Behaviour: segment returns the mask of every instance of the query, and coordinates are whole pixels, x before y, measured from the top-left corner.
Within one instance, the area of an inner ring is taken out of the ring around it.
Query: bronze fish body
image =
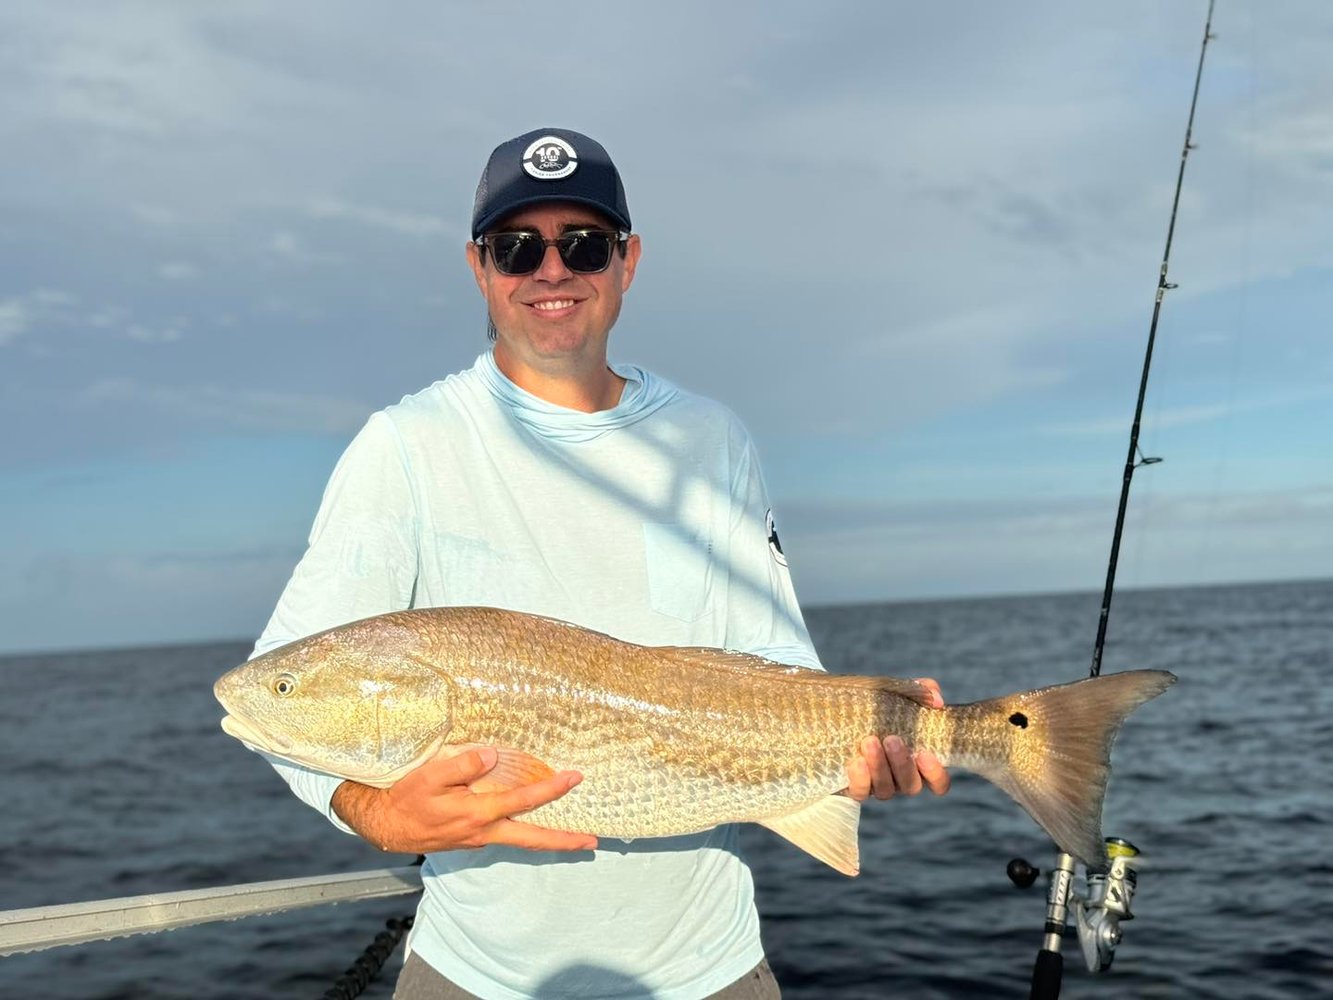
[[[828,674],[720,649],[640,646],[554,619],[492,608],[447,607],[394,612],[347,624],[275,649],[223,675],[213,690],[228,714],[222,728],[250,746],[301,765],[366,784],[386,787],[428,758],[477,744],[497,747],[499,763],[475,788],[509,787],[566,769],[579,770],[585,779],[566,795],[522,817],[546,827],[624,839],[688,834],[730,822],[759,822],[846,874],[857,874],[859,805],[844,795],[847,765],[866,736],[898,734],[911,750],[932,750],[945,765],[977,772],[1013,796],[1062,848],[1089,863],[1102,862],[1101,813],[1113,740],[1126,715],[1176,681],[1171,673],[1142,669],[970,703],[932,709],[928,692],[911,680]]]

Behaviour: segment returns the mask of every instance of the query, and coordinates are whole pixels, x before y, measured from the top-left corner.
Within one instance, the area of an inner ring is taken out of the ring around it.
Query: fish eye
[[[291,694],[295,691],[297,684],[296,678],[292,675],[288,673],[282,673],[275,678],[271,686],[274,693],[280,696],[287,696]]]

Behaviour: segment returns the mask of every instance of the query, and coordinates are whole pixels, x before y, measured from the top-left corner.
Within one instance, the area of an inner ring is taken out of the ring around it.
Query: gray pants
[[[393,996],[394,1000],[476,1000],[475,996],[452,983],[414,953],[409,956],[399,976]],[[707,1000],[780,1000],[780,989],[765,959],[752,970],[730,985],[711,995]],[[639,993],[635,1000],[648,1000],[648,993]]]

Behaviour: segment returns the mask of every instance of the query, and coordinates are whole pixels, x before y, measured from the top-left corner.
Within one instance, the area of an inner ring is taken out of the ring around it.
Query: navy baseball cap
[[[575,202],[593,207],[607,216],[621,229],[630,231],[631,223],[620,175],[603,146],[589,137],[568,129],[545,128],[529,132],[501,144],[491,154],[477,187],[472,218],[472,238],[476,239],[501,218],[519,208],[536,203],[558,200]]]

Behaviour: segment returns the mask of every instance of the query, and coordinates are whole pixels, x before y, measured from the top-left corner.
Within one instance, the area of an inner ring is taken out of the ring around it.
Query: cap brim
[[[547,195],[534,195],[508,203],[501,208],[488,213],[473,224],[472,239],[476,239],[505,217],[531,205],[556,202],[573,203],[590,207],[613,222],[616,226],[625,231],[632,230],[630,220],[609,209],[604,203],[588,198],[572,195],[551,196]]]

